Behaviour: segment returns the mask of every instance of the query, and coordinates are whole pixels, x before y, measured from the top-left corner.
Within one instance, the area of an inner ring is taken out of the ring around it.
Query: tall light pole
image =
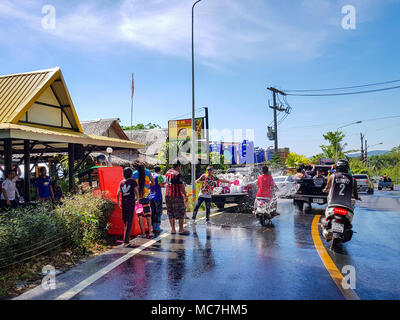
[[[196,177],[195,172],[196,174],[195,159],[195,105],[194,82],[194,9],[196,4],[202,0],[198,0],[193,3],[192,10],[192,146],[191,151],[192,155],[191,174],[192,191],[192,195],[193,201],[195,200],[196,196],[196,182],[195,184]]]
[[[336,131],[337,131],[338,133],[339,129],[343,128],[356,124],[360,124],[363,122],[361,121],[357,121],[349,124],[343,125],[345,126],[338,127]],[[338,150],[337,149],[338,141],[335,145],[335,155],[336,153],[335,157],[336,157],[335,161],[339,160],[337,158],[337,154]]]
[[[365,151],[365,155],[366,167],[368,170],[368,155],[367,151],[368,152],[367,150],[371,147],[377,146],[378,145],[382,145],[383,143],[382,141],[381,143],[373,144],[375,145],[370,145],[366,146]]]

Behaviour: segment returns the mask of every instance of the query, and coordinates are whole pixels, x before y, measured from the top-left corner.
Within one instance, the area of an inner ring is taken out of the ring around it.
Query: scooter
[[[257,197],[255,201],[256,201],[256,203],[254,213],[256,217],[259,221],[262,227],[263,226],[272,226],[272,220],[276,215],[277,205],[277,201],[275,197],[271,198],[267,198]]]
[[[336,206],[332,206],[327,208],[325,212],[325,217],[321,223],[322,229],[322,234],[327,242],[332,241],[331,243],[330,250],[334,251],[337,246],[342,244],[351,240],[353,235],[352,225],[351,223],[353,219],[354,212],[348,208]]]

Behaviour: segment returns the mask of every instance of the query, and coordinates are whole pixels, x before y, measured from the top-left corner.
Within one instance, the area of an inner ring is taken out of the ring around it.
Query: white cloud
[[[341,18],[340,5],[343,1],[313,0],[305,0],[296,3],[291,0],[285,0],[280,2],[255,0],[222,0],[218,1],[204,0],[196,5],[195,23],[196,55],[204,65],[214,66],[222,62],[227,63],[243,59],[289,59],[293,61],[313,59],[323,54],[325,46],[334,38],[335,33],[341,32],[339,27]],[[128,0],[114,1],[106,7],[98,1],[88,1],[74,5],[66,5],[64,1],[54,5],[57,11],[57,29],[52,31],[40,29],[41,5],[34,1],[18,1],[2,0],[0,7],[0,18],[24,24],[27,31],[22,37],[28,34],[35,37],[38,44],[49,40],[69,43],[81,50],[96,51],[116,46],[127,46],[140,47],[165,54],[189,57],[191,53],[191,9],[192,1],[172,0]],[[355,1],[363,12],[367,12],[366,8],[376,5],[377,0]],[[3,44],[8,38],[17,36],[15,30],[3,30]]]

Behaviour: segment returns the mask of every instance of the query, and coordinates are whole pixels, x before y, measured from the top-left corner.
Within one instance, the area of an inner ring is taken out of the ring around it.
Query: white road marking
[[[172,235],[169,233],[163,233],[158,237],[154,239],[148,241],[139,247],[132,250],[126,254],[95,273],[89,277],[79,283],[69,290],[57,297],[56,300],[68,300],[70,299],[79,293],[99,279],[124,262],[131,258],[145,249],[156,243],[162,239],[166,237]],[[210,217],[222,214],[222,212],[217,212],[219,213],[211,214]],[[199,220],[203,220],[206,218],[204,217],[197,219]],[[185,222],[184,227],[188,226]]]

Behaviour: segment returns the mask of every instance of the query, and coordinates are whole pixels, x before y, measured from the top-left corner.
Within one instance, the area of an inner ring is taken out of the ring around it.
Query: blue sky
[[[268,100],[272,100],[265,87],[272,86],[282,89],[306,89],[338,87],[400,79],[400,21],[400,1],[396,0],[297,0],[270,1],[252,0],[204,0],[196,6],[196,108],[209,106],[210,126],[215,129],[254,129],[256,145],[265,147],[273,144],[266,137],[266,128],[272,119],[272,110],[268,108]],[[55,0],[36,1],[2,0],[0,4],[0,73],[5,74],[36,70],[60,66],[81,120],[119,117],[126,126],[130,123],[130,73],[135,73],[135,123],[155,122],[166,128],[168,121],[191,111],[191,61],[190,24],[192,1],[164,0],[69,1]],[[324,143],[322,133],[353,121],[400,115],[398,104],[400,89],[381,93],[335,97],[287,97],[293,111],[280,127],[279,145],[308,156],[320,152],[320,145]],[[359,134],[363,131],[370,145],[383,142],[379,149],[389,149],[399,144],[400,117],[385,120],[367,121],[344,129],[350,150],[359,148]],[[356,8],[356,30],[346,30],[341,27],[342,7],[350,4]],[[56,28],[52,30],[42,28],[42,6],[50,4],[56,8]]]

